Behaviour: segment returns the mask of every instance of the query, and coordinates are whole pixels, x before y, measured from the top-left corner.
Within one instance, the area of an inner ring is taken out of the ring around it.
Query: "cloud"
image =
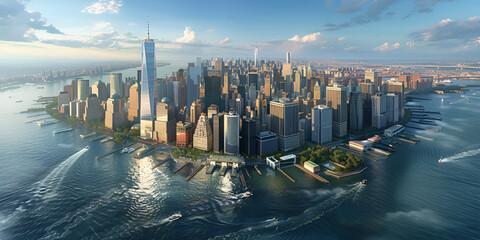
[[[302,42],[304,43],[309,42],[313,42],[317,40],[317,36],[318,37],[320,36],[320,32],[315,32],[317,33],[308,34],[302,37],[300,37],[297,35],[296,35],[288,40],[294,42]]]
[[[101,30],[113,30],[113,28],[110,22],[99,22],[97,23],[96,23],[92,29],[92,30],[96,31]]]
[[[43,30],[51,34],[64,34],[54,26],[52,24],[48,25],[45,19],[39,12],[26,10],[24,5],[18,1],[14,0],[5,0],[0,3],[0,40],[13,41],[34,41],[38,40],[35,34],[36,30]]]
[[[411,10],[409,14],[403,17],[403,19],[409,18],[411,16],[416,14],[429,13],[433,12],[433,8],[437,3],[442,2],[450,2],[454,0],[418,0],[416,1],[415,2],[415,6],[413,10]]]
[[[458,20],[445,19],[431,26],[424,29],[417,30],[410,34],[415,40],[424,41],[429,41],[433,42],[447,40],[459,40],[462,42],[467,42],[472,40],[480,35],[480,17],[471,17],[464,21]]]
[[[212,29],[208,29],[208,30],[205,31],[207,32],[214,32],[216,30]]]
[[[352,51],[357,49],[357,47],[352,46],[344,48],[345,51]]]
[[[380,21],[383,17],[383,15],[390,16],[392,12],[387,12],[391,5],[401,0],[375,0],[370,4],[362,14],[357,16],[350,19],[350,21],[338,24],[330,23],[325,24],[325,27],[330,31],[353,26],[354,25],[366,24],[372,22]],[[358,1],[363,3],[360,8],[358,7],[354,10],[360,11],[366,3],[363,1]],[[355,1],[345,1],[354,4]],[[348,8],[353,10],[354,8]]]
[[[232,42],[230,38],[228,37],[224,39],[219,42],[219,44],[223,45],[226,44],[231,43]]]
[[[337,10],[336,9],[336,13],[341,13],[348,14],[357,12],[361,11],[364,6],[370,1],[368,0],[342,0],[341,4]]]
[[[99,1],[89,6],[85,7],[81,12],[94,14],[111,13],[118,13],[123,4],[121,0],[117,1],[118,0],[99,0]]]
[[[338,39],[339,41],[343,41],[346,40],[346,37],[339,37]]]
[[[128,26],[136,26],[136,23],[134,23],[130,22],[129,24],[128,22]]]
[[[184,32],[184,36],[176,39],[176,42],[185,43],[189,43],[194,42],[196,38],[196,34],[195,33],[191,28],[190,26],[186,26]]]
[[[378,46],[373,49],[375,51],[387,51],[395,49],[398,49],[400,47],[400,43],[396,42],[398,43],[393,44],[390,46],[388,42],[386,42],[382,45]]]
[[[406,42],[406,45],[410,48],[414,48],[414,41],[410,41]]]

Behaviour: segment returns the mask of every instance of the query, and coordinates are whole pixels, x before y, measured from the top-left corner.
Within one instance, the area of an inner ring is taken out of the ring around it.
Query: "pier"
[[[405,142],[412,144],[416,144],[418,142],[416,142],[406,139],[398,137],[393,137],[394,139]]]
[[[240,179],[242,184],[245,189],[247,186],[243,173],[240,171]]]
[[[247,169],[248,168],[244,168],[246,173],[249,178],[250,178],[250,175]]]
[[[42,114],[38,114],[26,116],[28,118],[37,117],[38,116],[49,115],[46,113],[40,113]]]
[[[324,172],[325,174],[336,178],[339,179],[343,177],[346,177],[356,175],[362,173],[368,167],[365,167],[360,170],[347,172],[343,173],[344,172],[336,172],[329,170],[327,170]]]
[[[258,165],[254,165],[254,169],[256,170],[259,175],[262,175],[260,171],[257,166]]]
[[[93,136],[96,135],[96,132],[91,132],[93,133],[85,134],[87,135],[80,134],[80,138],[88,138]]]
[[[318,180],[324,183],[329,183],[329,181],[322,177],[321,177],[318,175],[309,171],[302,166],[298,164],[294,164],[296,167],[313,177]]]
[[[120,151],[126,147],[129,147],[135,144],[136,143],[130,143],[130,144],[123,146],[120,148],[114,150],[110,152],[100,156],[96,156],[95,159],[95,160],[99,160],[112,154]]]
[[[228,169],[228,166],[222,166],[219,172],[220,177],[221,176],[225,176]]]
[[[65,129],[60,129],[53,131],[53,135],[55,135],[59,133],[68,132],[73,130],[73,128],[67,128]]]
[[[276,168],[276,170],[277,170],[287,177],[288,179],[295,183],[295,180],[288,175],[282,170],[280,168]]]
[[[214,170],[216,169],[216,165],[211,165],[207,167],[206,170],[206,174],[213,174]]]
[[[407,133],[405,134],[411,135],[415,137],[425,139],[423,140],[435,141],[433,140],[435,139],[426,137],[419,135],[413,134],[409,134]]]
[[[188,162],[185,163],[177,169],[174,171],[174,175],[175,174],[182,169],[187,165],[190,163]]]
[[[46,117],[44,118],[39,119],[29,120],[25,121],[25,123],[31,123],[36,121],[40,121],[44,120],[51,119],[51,117]]]
[[[100,140],[106,137],[106,135],[103,135],[96,138],[88,140],[91,142],[92,142]]]
[[[59,123],[57,122],[61,122],[58,120],[52,120],[54,121],[45,122],[47,121],[39,122],[36,124],[41,127],[44,126]]]
[[[203,169],[204,165],[200,165],[199,167],[192,171],[192,173],[184,180],[187,181],[188,181],[192,178],[202,169]]]
[[[156,164],[157,165],[152,166],[151,170],[152,168],[152,170],[162,165],[168,161],[168,157],[167,159],[163,160]]]

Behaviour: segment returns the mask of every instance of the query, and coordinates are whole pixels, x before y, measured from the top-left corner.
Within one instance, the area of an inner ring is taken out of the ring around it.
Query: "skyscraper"
[[[98,95],[97,96],[100,101],[105,101],[107,100],[109,96],[108,94],[108,90],[105,84],[101,81],[97,81],[92,85],[91,90],[92,94]]]
[[[123,102],[121,98],[117,93],[110,98],[108,99],[106,103],[105,120],[105,127],[109,129],[115,130],[119,127],[125,125],[127,119],[123,110]]]
[[[279,136],[279,146],[280,150],[287,151],[291,150],[300,146],[299,118],[298,114],[299,112],[299,103],[290,101],[288,98],[282,98],[277,101],[271,101],[270,104],[271,131],[275,133]]]
[[[221,104],[221,75],[220,75],[216,72],[212,72],[207,74],[209,75],[205,77],[205,102],[206,106],[215,105],[220,106]]]
[[[241,136],[241,152],[246,154],[249,156],[256,156],[256,122],[255,120],[250,118],[245,118],[247,119],[243,119],[242,123]]]
[[[387,101],[386,105],[387,119],[387,124],[394,124],[394,123],[398,122],[399,118],[399,108],[398,110],[399,102],[399,98],[396,94],[390,93],[389,92],[386,96],[386,101]]]
[[[214,115],[213,118],[213,151],[218,153],[219,152],[224,149],[224,114],[220,113],[221,114]]]
[[[291,64],[291,52],[286,52],[286,63]]]
[[[136,83],[130,87],[129,92],[129,100],[128,117],[128,121],[137,123],[139,122],[140,96],[139,88],[138,83]]]
[[[333,135],[339,137],[344,137],[347,133],[347,107],[348,109],[347,102],[347,95],[346,97],[347,92],[345,87],[335,84],[334,86],[330,86],[326,87],[326,100],[327,106],[333,108]]]
[[[255,68],[258,68],[258,47],[255,47],[254,56],[254,64]]]
[[[155,67],[155,44],[153,40],[149,38],[149,29],[148,32],[147,38],[142,43],[142,76],[141,83],[140,124],[140,135],[142,138],[151,139],[153,138],[154,125],[153,125],[155,114],[155,103],[154,94],[156,74]]]
[[[112,95],[117,94],[121,97],[124,97],[124,88],[122,78],[122,73],[111,73],[110,76],[110,96],[114,96]]]
[[[87,79],[77,79],[78,86],[77,87],[78,93],[77,98],[78,96],[78,100],[84,100],[85,102],[86,98],[90,95],[90,89],[89,80]]]
[[[161,100],[162,101],[157,103],[156,113],[155,130],[153,135],[153,139],[159,142],[166,143],[175,141],[176,131],[175,108],[171,102],[169,98],[166,97]]]
[[[239,116],[236,114],[232,112],[231,111],[228,115],[224,115],[224,135],[224,153],[229,154],[239,154],[239,144],[240,146],[239,137],[239,128],[240,130]]]
[[[349,129],[355,131],[359,131],[363,129],[363,101],[362,96],[360,92],[352,92],[350,93],[349,106]]]
[[[86,100],[85,111],[83,119],[85,122],[92,121],[105,118],[104,117],[105,112],[104,110],[100,104],[100,102],[98,98],[95,94],[92,94],[88,96]]]
[[[402,119],[404,116],[404,84],[400,82],[388,82],[386,92],[389,93],[393,93],[397,95],[398,97],[398,111],[399,119]]]
[[[387,125],[386,100],[386,96],[380,93],[375,94],[377,95],[372,96],[372,127],[379,129],[385,128]]]
[[[323,144],[332,140],[332,112],[333,114],[332,108],[328,107],[324,105],[320,105],[312,108],[312,141],[319,144]]]
[[[198,122],[195,128],[195,132],[193,136],[193,147],[201,150],[208,151],[212,150],[213,144],[213,137],[209,122],[208,121],[207,117],[203,112],[202,115],[199,117]]]

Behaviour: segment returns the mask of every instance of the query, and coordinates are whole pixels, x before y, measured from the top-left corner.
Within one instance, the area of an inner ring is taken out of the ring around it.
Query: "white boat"
[[[130,153],[136,150],[133,148],[125,148],[120,152],[123,153]]]
[[[444,101],[443,97],[441,100],[442,104]]]

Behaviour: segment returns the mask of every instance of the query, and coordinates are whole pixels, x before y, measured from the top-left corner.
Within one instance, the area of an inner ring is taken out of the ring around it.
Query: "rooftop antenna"
[[[149,33],[149,19],[148,17],[147,24],[147,39],[150,40]]]

